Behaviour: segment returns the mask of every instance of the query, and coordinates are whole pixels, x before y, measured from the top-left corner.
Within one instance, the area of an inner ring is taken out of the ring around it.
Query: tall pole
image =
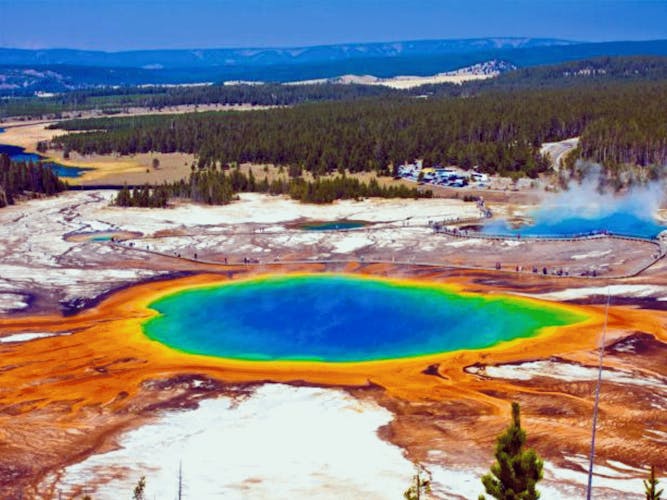
[[[179,473],[178,492],[178,500],[182,500],[182,461],[179,461]]]
[[[602,335],[599,348],[599,361],[597,383],[596,383],[594,404],[592,426],[592,433],[590,450],[587,492],[587,500],[591,500],[592,490],[592,480],[595,455],[595,446],[600,390],[602,379],[604,352],[608,319],[608,313],[610,301],[610,290],[608,285],[607,290],[607,299],[605,309],[605,317],[603,327]]]

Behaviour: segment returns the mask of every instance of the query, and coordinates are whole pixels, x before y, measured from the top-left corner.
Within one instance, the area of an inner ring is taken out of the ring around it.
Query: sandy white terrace
[[[593,269],[602,274],[627,272],[650,262],[656,251],[654,244],[602,238],[575,242],[520,241],[515,239],[495,240],[435,234],[430,223],[477,219],[481,216],[475,204],[456,199],[388,200],[384,199],[346,200],[327,205],[302,204],[286,198],[246,193],[230,205],[216,207],[181,203],[167,209],[128,209],[110,206],[114,191],[70,191],[50,199],[33,200],[0,210],[0,224],[3,233],[0,242],[0,310],[5,313],[27,308],[31,294],[53,302],[65,302],[80,298],[90,298],[120,286],[173,271],[197,268],[195,261],[241,263],[247,261],[266,263],[305,260],[311,261],[342,260],[418,263],[491,269],[500,261],[505,269],[530,272],[530,267],[561,269],[576,274]],[[336,221],[341,219],[367,221],[367,227],[348,231],[306,231],[298,227],[299,220]],[[142,236],[121,243],[78,241],[67,241],[67,234],[116,231],[135,232]],[[648,295],[667,295],[661,288],[653,288]]]

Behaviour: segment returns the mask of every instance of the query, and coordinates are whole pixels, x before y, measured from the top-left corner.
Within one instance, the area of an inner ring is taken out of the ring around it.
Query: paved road
[[[543,144],[540,151],[542,155],[549,154],[552,160],[552,167],[554,171],[558,172],[566,155],[574,149],[579,144],[579,138],[575,137],[558,142],[546,143]]]

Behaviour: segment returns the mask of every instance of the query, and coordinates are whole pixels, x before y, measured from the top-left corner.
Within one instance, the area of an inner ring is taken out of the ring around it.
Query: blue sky
[[[58,47],[110,50],[157,48],[187,48],[314,45],[347,42],[360,42],[444,38],[470,38],[494,36],[549,37],[587,41],[632,40],[667,38],[667,0],[0,0],[0,46],[31,48]]]

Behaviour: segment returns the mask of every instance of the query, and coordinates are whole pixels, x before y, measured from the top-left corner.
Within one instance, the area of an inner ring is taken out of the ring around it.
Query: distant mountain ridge
[[[432,76],[501,60],[509,68],[528,68],[602,57],[637,56],[667,56],[667,40],[627,42],[578,43],[545,39],[504,39],[495,39],[398,42],[391,44],[358,44],[290,49],[221,49],[198,53],[194,51],[146,51],[123,53],[105,53],[61,50],[47,51],[27,51],[16,49],[0,49],[0,96],[29,96],[39,92],[63,92],[94,87],[180,84],[210,82],[241,81],[275,82],[279,83],[321,79],[334,79],[343,75],[371,75],[382,80],[403,75]],[[55,55],[76,53],[79,64],[48,64],[43,61],[69,60]],[[99,66],[98,54],[105,58],[120,57],[125,66]],[[172,67],[163,67],[157,55],[171,61]],[[236,59],[222,59],[223,54],[237,53]],[[199,59],[194,67],[193,53]],[[39,59],[40,63],[26,63]],[[215,64],[224,60],[226,64]]]
[[[500,37],[496,38],[400,41],[394,42],[360,43],[325,45],[308,47],[205,49],[179,50],[149,50],[110,52],[69,49],[40,49],[36,50],[5,48],[0,48],[0,65],[57,65],[111,67],[124,67],[153,69],[199,68],[233,66],[257,66],[327,62],[354,59],[426,56],[505,50],[551,46],[566,46],[578,43],[556,39]]]

